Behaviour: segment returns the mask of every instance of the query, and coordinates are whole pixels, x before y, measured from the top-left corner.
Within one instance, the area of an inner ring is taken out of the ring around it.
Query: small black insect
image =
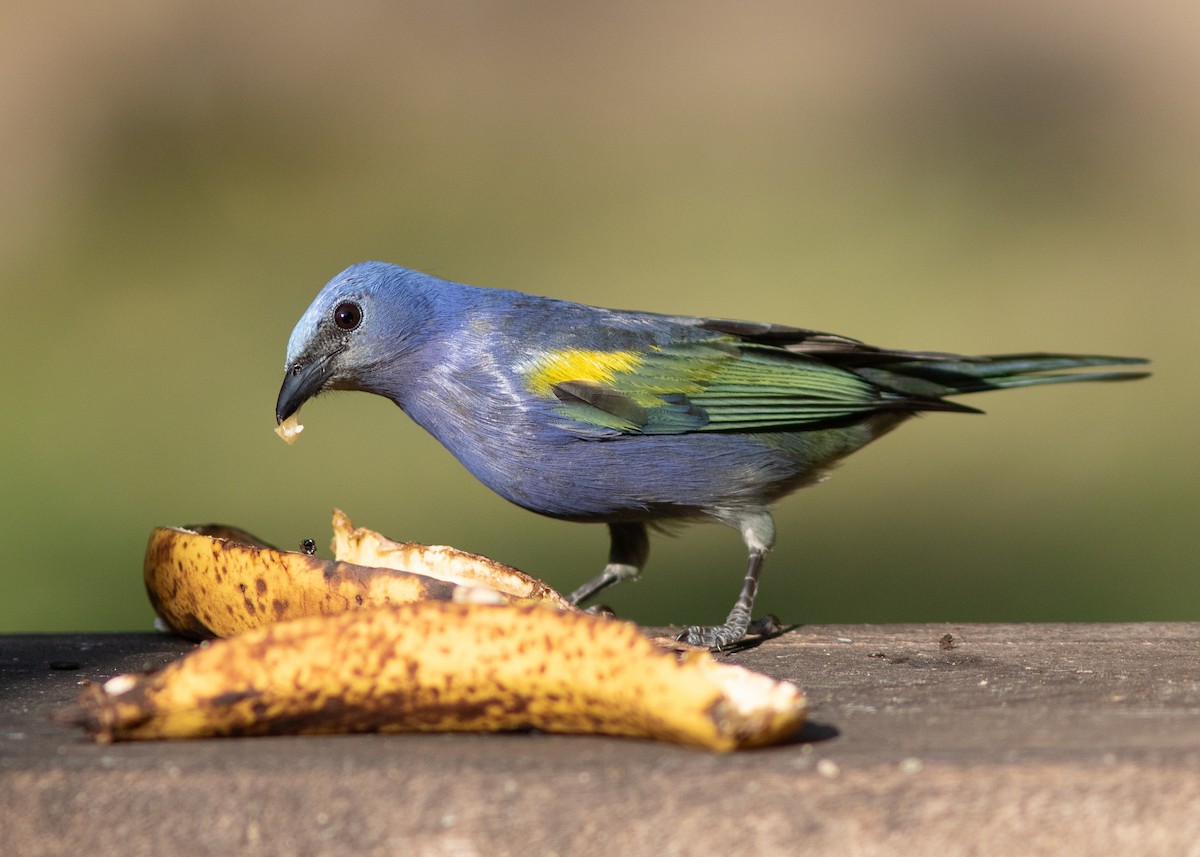
[[[315,555],[316,551],[316,542],[312,539],[304,539],[301,543],[301,547],[304,553],[309,556]]]

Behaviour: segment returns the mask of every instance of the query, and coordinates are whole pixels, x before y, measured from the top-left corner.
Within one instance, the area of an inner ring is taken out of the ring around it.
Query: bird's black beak
[[[298,361],[288,368],[277,399],[276,412],[277,423],[281,423],[300,409],[307,400],[321,391],[334,372],[334,358],[338,352],[334,352],[309,362]]]

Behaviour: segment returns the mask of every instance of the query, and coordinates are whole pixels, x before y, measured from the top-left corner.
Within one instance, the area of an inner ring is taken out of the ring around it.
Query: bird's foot
[[[711,649],[718,650],[729,645],[741,636],[727,633],[725,626],[690,626],[676,637],[677,640],[690,645],[707,647]]]
[[[773,614],[767,614],[757,619],[752,620],[747,629],[746,634],[767,638],[776,636],[783,632],[784,626],[778,617]]]
[[[677,639],[690,645],[703,646],[715,651],[730,647],[741,640],[745,636],[747,629],[747,622],[727,622],[723,625],[717,626],[691,626],[679,635]]]
[[[589,615],[602,616],[608,618],[615,618],[616,614],[615,610],[609,606],[603,605],[594,605],[584,609],[583,612]]]
[[[578,606],[612,586],[625,580],[637,579],[641,570],[635,566],[619,563],[609,563],[601,574],[581,586],[567,596],[567,600]]]
[[[749,622],[728,621],[722,626],[691,626],[676,637],[679,641],[698,646],[705,646],[715,651],[728,648],[740,642],[748,635],[760,636],[766,638],[776,635],[781,632],[783,627],[778,618],[771,614]]]

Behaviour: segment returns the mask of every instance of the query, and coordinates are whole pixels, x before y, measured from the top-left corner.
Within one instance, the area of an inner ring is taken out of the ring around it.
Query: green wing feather
[[[672,345],[610,359],[601,355],[591,362],[579,359],[582,352],[559,352],[549,356],[532,373],[541,379],[569,374],[563,367],[578,369],[578,378],[563,378],[539,385],[557,400],[557,411],[568,420],[562,426],[582,435],[599,436],[612,433],[673,434],[701,431],[748,431],[803,428],[859,416],[894,405],[875,385],[857,374],[776,347],[742,342],[728,336],[711,340]]]
[[[1145,377],[1145,371],[1069,372],[1077,369],[1146,363],[1142,358],[1043,353],[974,356],[885,349],[819,331],[742,322],[682,319],[717,336],[636,350],[595,351],[576,349],[543,352],[520,367],[530,393],[550,401],[564,420],[559,426],[579,436],[602,438],[621,434],[676,434],[705,431],[801,430],[857,419],[879,411],[954,411],[978,413],[977,409],[941,398],[960,394],[1045,384],[1130,380]]]

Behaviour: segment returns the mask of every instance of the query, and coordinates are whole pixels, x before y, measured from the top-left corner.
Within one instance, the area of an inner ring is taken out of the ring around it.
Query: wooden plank
[[[809,626],[726,658],[802,684],[814,704],[810,726],[789,746],[728,756],[629,740],[536,735],[361,736],[204,741],[92,746],[77,733],[47,720],[49,712],[73,698],[78,680],[167,662],[188,644],[149,634],[0,636],[0,836],[6,854],[547,854],[672,854],[720,849],[742,853],[881,854],[1200,854],[1200,623],[1156,624]]]

